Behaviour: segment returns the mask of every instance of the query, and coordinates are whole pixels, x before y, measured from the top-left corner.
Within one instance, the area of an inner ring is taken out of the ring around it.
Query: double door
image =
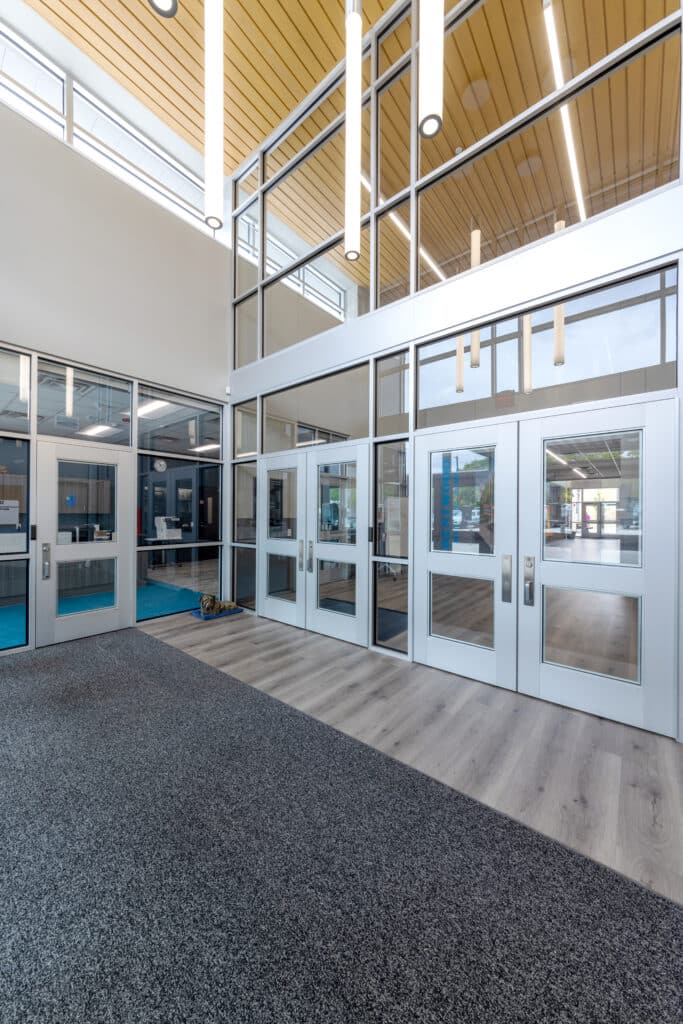
[[[675,734],[676,682],[676,438],[674,402],[663,401],[442,432],[418,438],[415,453],[415,536],[414,647],[416,659],[436,667],[668,735]],[[608,509],[596,530],[592,510]]]
[[[362,645],[368,642],[369,491],[368,445],[343,444],[281,454],[261,459],[259,466],[258,544],[260,556],[259,560],[258,611],[263,616]]]

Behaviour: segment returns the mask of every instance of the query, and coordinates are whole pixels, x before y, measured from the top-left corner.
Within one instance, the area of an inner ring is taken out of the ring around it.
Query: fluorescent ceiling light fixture
[[[224,20],[223,0],[204,0],[204,205],[204,218],[207,225],[215,231],[223,227],[224,209]]]
[[[92,437],[99,436],[109,433],[115,432],[115,428],[108,425],[94,425],[78,432],[82,436]]]
[[[418,92],[418,130],[423,137],[433,137],[441,130],[443,123],[444,64],[444,0],[419,0],[419,69]]]
[[[297,442],[295,446],[298,447],[302,447],[311,445],[324,444],[329,442],[322,438],[301,442]]]
[[[584,473],[580,470],[572,467],[572,471],[578,476],[584,479],[588,476]]]
[[[419,246],[419,255],[422,260],[432,271],[440,281],[446,281],[447,277],[438,265],[423,247]],[[407,226],[395,212],[391,212],[387,216],[405,238],[411,243],[412,238],[411,234]],[[361,182],[366,191],[371,192],[371,183],[365,175],[361,174]],[[380,205],[385,201],[380,195],[379,199]]]
[[[177,14],[178,8],[178,0],[149,0],[150,6],[154,12],[162,17],[171,18]]]
[[[30,357],[26,355],[20,355],[19,376],[19,400],[23,403],[27,404],[29,400],[30,382]]]
[[[65,372],[65,415],[70,418],[74,416],[74,372],[73,367],[66,367]]]
[[[551,450],[546,447],[546,454],[548,455],[562,465],[567,466],[568,462]]]
[[[572,181],[579,213],[580,221],[586,220],[586,211],[578,165],[576,150],[568,107],[565,103],[560,110]],[[562,88],[565,82],[560,54],[556,24],[552,4],[554,0],[544,0],[544,18],[555,82],[556,89]]]
[[[196,447],[191,448],[191,451],[200,453],[218,449],[220,449],[220,443],[208,443],[203,445]]]
[[[361,0],[346,0],[346,56],[345,95],[346,103],[345,126],[345,233],[344,242],[345,258],[351,262],[360,259],[361,234],[361,223],[362,123],[362,11]]]
[[[145,403],[144,403],[138,407],[138,417],[144,417],[150,416],[170,405],[171,403],[161,400],[151,400]]]

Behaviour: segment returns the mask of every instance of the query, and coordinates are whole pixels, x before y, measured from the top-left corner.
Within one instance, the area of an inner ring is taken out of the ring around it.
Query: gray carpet
[[[188,1024],[387,1022],[391,1024],[514,1024],[524,1022],[615,1024],[679,1024],[683,1019],[683,911],[676,906],[452,791],[135,630],[0,659],[0,1017],[3,1024]]]

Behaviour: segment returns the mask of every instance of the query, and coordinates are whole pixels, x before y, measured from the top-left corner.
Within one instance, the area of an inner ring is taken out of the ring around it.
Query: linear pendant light
[[[575,145],[568,106],[565,104],[560,108],[560,112],[572,181],[580,220],[585,221],[587,217],[581,182]],[[565,81],[560,54],[559,43],[553,7],[553,0],[543,0],[543,9],[546,31],[555,81],[556,90],[564,87]]]
[[[419,0],[419,69],[418,92],[418,129],[421,135],[427,138],[435,136],[441,130],[443,123],[444,63],[444,0]]]
[[[471,368],[480,368],[480,341],[481,333],[478,327],[471,332],[470,341],[470,364]],[[480,266],[481,262],[481,230],[476,228],[471,230],[471,267],[476,268]]]
[[[204,0],[204,125],[205,135],[204,158],[204,212],[206,224],[215,231],[223,227],[224,209],[224,20],[223,0]]]
[[[523,390],[524,394],[531,394],[533,389],[532,384],[532,323],[530,314],[526,314],[522,316],[523,328],[523,349],[522,353],[523,373]]]
[[[74,368],[69,366],[65,368],[65,415],[70,418],[73,418],[74,412]]]
[[[178,0],[149,0],[149,4],[154,12],[162,17],[171,18],[177,14],[178,8]]]
[[[565,362],[565,316],[564,303],[555,305],[553,313],[554,324],[553,333],[553,360],[555,366],[562,366]],[[553,227],[556,234],[565,228],[565,220],[558,220]]]
[[[345,136],[345,233],[344,242],[345,258],[351,262],[360,258],[361,235],[361,192],[362,158],[361,134],[362,124],[362,5],[361,0],[346,0],[346,68],[345,87],[346,91]]]
[[[30,357],[26,355],[20,355],[19,376],[19,401],[25,404],[29,402],[30,384],[30,367],[31,369]]]

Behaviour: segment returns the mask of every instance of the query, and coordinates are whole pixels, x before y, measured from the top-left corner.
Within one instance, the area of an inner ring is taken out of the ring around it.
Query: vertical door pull
[[[508,554],[502,556],[501,598],[502,602],[507,603],[512,603],[512,555]]]
[[[42,579],[47,580],[51,577],[51,552],[49,543],[42,543],[41,547],[42,555]]]
[[[304,568],[304,542],[302,538],[298,542],[298,570],[301,572]]]
[[[313,542],[309,540],[308,545],[308,558],[307,571],[312,574],[313,570]]]
[[[535,602],[535,558],[530,556],[525,556],[524,561],[524,606],[534,607]]]

